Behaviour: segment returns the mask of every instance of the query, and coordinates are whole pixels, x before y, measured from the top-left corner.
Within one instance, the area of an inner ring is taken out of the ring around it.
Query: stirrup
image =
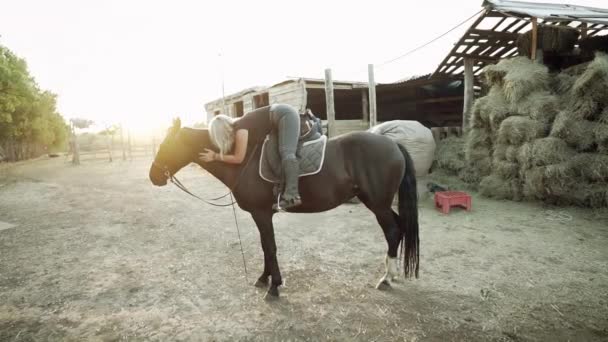
[[[287,210],[288,209],[298,206],[302,204],[302,199],[298,196],[291,199],[287,200],[284,199],[279,196],[276,203],[274,203],[272,207],[274,211],[283,212]]]

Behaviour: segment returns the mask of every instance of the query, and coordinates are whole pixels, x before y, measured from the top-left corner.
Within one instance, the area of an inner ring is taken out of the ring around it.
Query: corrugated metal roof
[[[505,0],[484,0],[483,6],[502,12],[508,12],[521,14],[553,21],[564,20],[568,21],[577,20],[601,24],[608,24],[608,10],[604,9],[581,6],[577,5],[544,3],[536,3]]]

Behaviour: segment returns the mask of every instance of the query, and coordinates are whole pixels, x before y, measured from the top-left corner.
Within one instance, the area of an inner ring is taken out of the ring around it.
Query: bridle
[[[246,163],[242,169],[235,183],[232,187],[229,187],[229,192],[221,196],[207,200],[198,196],[190,191],[175,175],[171,173],[167,165],[160,164],[155,160],[152,165],[155,168],[161,171],[166,178],[166,179],[171,181],[175,186],[184,192],[197,199],[209,205],[220,207],[224,207],[233,206],[236,202],[231,195],[236,188],[238,185],[244,173],[256,152],[259,145],[259,143],[257,143],[251,153]],[[223,204],[218,204],[210,201],[217,201],[226,197],[230,195],[231,197],[231,203]]]

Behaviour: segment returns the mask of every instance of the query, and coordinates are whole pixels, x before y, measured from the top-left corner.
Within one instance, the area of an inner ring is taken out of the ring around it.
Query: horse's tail
[[[398,223],[402,233],[401,250],[404,260],[404,269],[405,277],[411,278],[412,274],[418,279],[419,263],[419,236],[418,207],[417,203],[418,199],[414,163],[407,151],[401,144],[397,144],[402,153],[405,160],[405,173],[400,185],[398,192],[398,210],[399,216]]]

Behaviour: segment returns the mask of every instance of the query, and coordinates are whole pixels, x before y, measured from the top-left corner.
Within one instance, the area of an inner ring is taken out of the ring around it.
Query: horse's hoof
[[[384,279],[378,283],[376,287],[378,290],[385,291],[389,290],[392,288],[388,280]]]
[[[264,288],[268,287],[268,282],[267,280],[265,281],[261,279],[259,279],[255,282],[254,286],[258,288]]]
[[[279,299],[279,293],[278,288],[272,287],[267,291],[267,292],[264,298],[267,301],[274,301]]]

